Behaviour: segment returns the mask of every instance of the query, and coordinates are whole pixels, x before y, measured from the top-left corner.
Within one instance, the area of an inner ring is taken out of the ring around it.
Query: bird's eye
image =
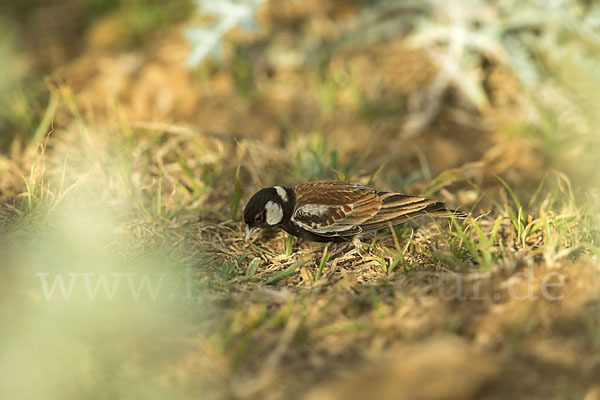
[[[262,222],[264,215],[265,214],[261,213],[255,216],[255,222]]]

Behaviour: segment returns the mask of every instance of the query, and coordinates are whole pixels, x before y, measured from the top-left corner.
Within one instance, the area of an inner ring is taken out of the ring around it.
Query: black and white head
[[[279,186],[275,186],[262,189],[253,195],[248,202],[244,211],[244,220],[246,225],[245,232],[245,239],[249,240],[259,231],[264,228],[281,224],[284,220],[289,220],[293,211],[293,190]]]

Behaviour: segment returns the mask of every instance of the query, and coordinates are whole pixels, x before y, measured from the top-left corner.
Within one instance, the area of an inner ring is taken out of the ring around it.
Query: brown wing
[[[376,230],[395,225],[410,219],[425,215],[429,215],[437,217],[453,215],[453,211],[447,209],[444,203],[422,197],[405,195],[396,193],[384,192],[377,192],[378,197],[382,202],[382,206],[379,212],[372,218],[364,223],[361,227],[366,231]]]
[[[354,235],[362,231],[361,225],[376,215],[382,207],[382,203],[375,190],[362,186],[350,183],[337,181],[317,181],[295,186],[296,197],[296,208],[292,217],[293,221],[305,229],[319,235],[331,236],[329,235],[346,236]]]

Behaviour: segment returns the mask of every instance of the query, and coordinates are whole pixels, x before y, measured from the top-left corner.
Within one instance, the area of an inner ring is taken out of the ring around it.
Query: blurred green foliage
[[[192,329],[200,337],[203,325],[214,310],[205,297],[205,288],[195,277],[197,268],[206,268],[209,259],[186,255],[183,244],[161,239],[161,243],[152,243],[117,222],[124,211],[90,197],[86,190],[73,191],[69,200],[52,208],[52,199],[40,199],[45,203],[44,216],[30,214],[0,234],[1,270],[4,278],[0,285],[0,317],[3,352],[0,362],[0,398],[55,399],[78,398],[118,398],[124,395],[150,399],[170,398],[176,390],[166,378],[176,366],[175,358],[187,351],[194,352],[194,346],[187,338]],[[193,398],[180,393],[181,398]],[[199,388],[194,395],[203,394]]]
[[[0,2],[0,151],[6,150],[14,137],[30,138],[36,130],[49,101],[49,96],[43,77],[58,67],[53,60],[49,59],[47,51],[50,45],[63,48],[64,59],[60,62],[67,62],[85,50],[85,32],[101,19],[109,16],[116,19],[123,28],[123,33],[118,47],[126,48],[140,45],[145,37],[153,31],[173,24],[187,17],[193,9],[192,0],[175,0],[171,1],[153,0],[10,0]]]
[[[29,0],[22,1],[18,0],[7,0],[0,3],[0,12],[21,26],[27,25],[35,14],[39,14],[51,16],[52,10],[63,10],[77,13],[80,20],[78,25],[83,29],[87,28],[99,19],[109,14],[114,14],[123,21],[132,36],[144,34],[167,24],[178,21],[188,16],[193,8],[192,0],[174,0],[170,1],[158,0]]]

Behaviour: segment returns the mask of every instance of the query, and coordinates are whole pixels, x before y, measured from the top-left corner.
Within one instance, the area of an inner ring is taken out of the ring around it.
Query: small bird
[[[319,242],[340,242],[353,240],[357,235],[396,225],[419,216],[452,217],[463,218],[467,216],[464,212],[448,209],[444,203],[420,197],[382,191],[352,183],[332,180],[322,180],[305,183],[292,187],[275,186],[262,189],[251,197],[244,210],[245,232],[245,239],[249,240],[261,229],[271,226],[279,226],[285,231],[297,237]]]

